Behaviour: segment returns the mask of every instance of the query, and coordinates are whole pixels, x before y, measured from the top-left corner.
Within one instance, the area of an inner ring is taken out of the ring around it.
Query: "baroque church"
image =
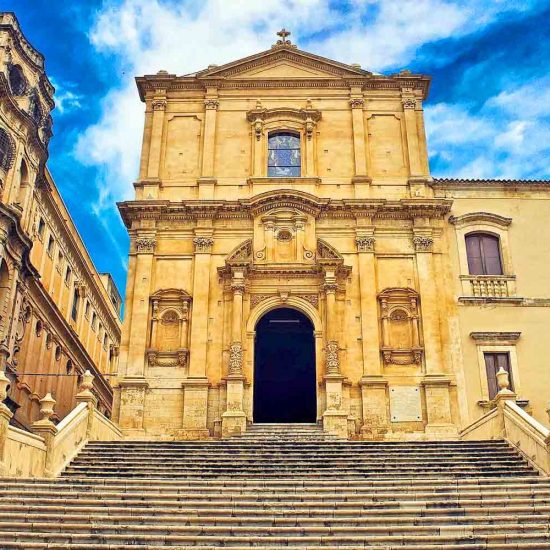
[[[550,290],[546,267],[550,244],[531,235],[550,216],[547,181],[435,179],[430,175],[423,109],[430,87],[430,77],[405,70],[388,76],[299,50],[284,29],[270,50],[181,77],[164,71],[136,78],[139,95],[146,108],[140,168],[133,200],[118,204],[131,238],[125,319],[113,415],[126,437],[144,439],[195,439],[243,434],[252,423],[319,423],[327,433],[353,439],[409,440],[457,438],[460,429],[488,412],[498,391],[497,372],[505,370],[520,407],[545,423],[550,371],[546,368],[543,335],[550,324]]]

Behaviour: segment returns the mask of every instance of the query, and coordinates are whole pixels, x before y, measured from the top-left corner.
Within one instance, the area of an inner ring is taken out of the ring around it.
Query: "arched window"
[[[18,96],[24,94],[27,87],[27,83],[21,67],[18,65],[12,65],[9,71],[9,83],[13,94]]]
[[[277,132],[269,135],[268,142],[268,177],[301,177],[301,162],[300,139],[299,135],[291,132]]]
[[[0,128],[0,168],[6,171],[11,167],[14,157],[14,147],[11,139],[6,131],[2,128]]]
[[[469,271],[470,275],[503,275],[501,256],[500,253],[500,241],[498,237],[494,235],[483,233],[473,233],[466,236],[466,246]]]

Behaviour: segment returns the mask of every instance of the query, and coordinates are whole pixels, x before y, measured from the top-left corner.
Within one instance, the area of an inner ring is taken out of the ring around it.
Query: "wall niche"
[[[152,367],[186,367],[188,358],[189,318],[191,303],[191,296],[182,289],[162,289],[153,294],[150,299],[151,303],[150,339],[147,353],[148,365]]]
[[[411,288],[388,288],[378,294],[380,317],[380,324],[382,339],[381,351],[385,365],[414,365],[418,366],[422,364],[423,348],[420,337],[419,294]]]

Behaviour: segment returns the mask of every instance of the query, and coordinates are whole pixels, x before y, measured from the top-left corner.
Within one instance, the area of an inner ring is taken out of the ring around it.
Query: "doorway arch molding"
[[[255,327],[260,319],[270,311],[280,308],[292,308],[306,315],[313,325],[314,331],[315,352],[316,384],[318,392],[324,374],[324,329],[321,317],[318,310],[308,301],[297,296],[285,296],[275,295],[262,301],[250,310],[246,326],[246,339],[244,367],[247,384],[251,392],[254,384]],[[323,411],[323,401],[318,393],[317,406],[317,419],[321,418]],[[252,405],[253,401],[252,395],[246,405],[246,414],[249,419],[253,417]]]

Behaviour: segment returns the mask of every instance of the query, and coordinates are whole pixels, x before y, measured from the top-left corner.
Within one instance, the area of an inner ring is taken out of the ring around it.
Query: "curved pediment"
[[[191,300],[191,295],[182,289],[172,288],[166,289],[161,289],[152,294],[150,297],[151,300],[170,301],[187,301]]]
[[[331,200],[320,198],[306,192],[299,191],[288,189],[282,189],[262,193],[242,202],[243,206],[249,207],[254,216],[262,214],[274,209],[294,209],[311,215],[317,217],[321,211]]]

